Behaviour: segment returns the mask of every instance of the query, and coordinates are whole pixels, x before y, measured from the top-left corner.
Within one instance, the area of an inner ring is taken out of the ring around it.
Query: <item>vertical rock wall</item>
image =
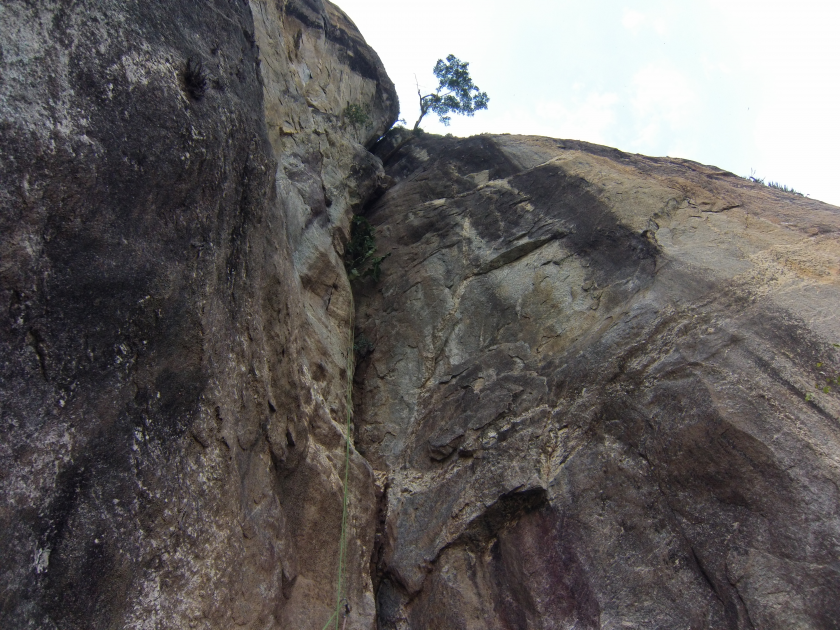
[[[345,15],[325,1],[30,2],[13,0],[0,6],[0,553],[0,626],[7,628],[322,628],[334,606],[341,503],[350,292],[339,256],[347,237],[348,215],[377,189],[382,167],[362,147],[387,129],[397,115],[396,95],[378,59]],[[356,454],[352,461],[348,600],[352,627],[372,627],[374,606],[368,569],[375,511],[370,469]],[[369,122],[353,127],[341,115],[349,102],[366,109]]]
[[[754,184],[718,169],[680,160],[648,158],[584,143],[525,137],[484,135],[466,139],[420,136],[391,157],[386,170],[397,182],[366,214],[378,231],[380,252],[389,253],[379,285],[368,285],[359,297],[357,327],[373,347],[356,369],[357,447],[384,478],[387,491],[378,547],[379,628],[561,629],[582,628],[838,628],[840,581],[840,404],[836,380],[829,394],[817,390],[838,375],[840,280],[840,209]]]

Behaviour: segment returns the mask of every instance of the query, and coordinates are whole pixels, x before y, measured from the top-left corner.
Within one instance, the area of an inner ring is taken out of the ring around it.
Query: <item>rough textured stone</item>
[[[355,442],[350,461],[346,630],[396,628],[837,628],[840,617],[840,400],[815,389],[815,380],[837,374],[840,210],[686,161],[646,158],[584,143],[506,136],[453,139],[386,132],[399,113],[393,85],[349,18],[326,0],[7,1],[0,5],[0,563],[0,625],[4,628],[322,628],[334,609],[342,502],[348,379],[355,378]],[[358,282],[356,306],[341,260],[352,212],[364,212],[376,226],[384,262],[382,283]],[[353,329],[371,341],[354,359],[351,348]]]
[[[391,154],[393,142],[382,143],[395,184],[366,214],[377,230],[380,253],[390,253],[379,286],[367,285],[357,300],[357,328],[374,346],[355,371],[357,446],[379,474],[384,492],[376,576],[380,628],[840,628],[840,493],[840,405],[836,391],[805,399],[822,375],[839,373],[832,342],[840,342],[837,307],[840,302],[840,209],[754,184],[723,171],[682,160],[648,158],[583,143],[514,136],[480,136],[464,140],[422,136]]]
[[[382,165],[363,148],[391,126],[398,109],[394,87],[350,20],[336,7],[320,0],[264,1],[9,1],[0,6],[0,505],[0,620],[2,628],[322,628],[334,607],[341,506],[351,295],[340,257],[348,235],[349,215],[378,190]],[[352,458],[348,602],[351,628],[372,628],[375,613],[369,568],[377,512],[370,467],[355,453]],[[354,127],[342,119],[348,102],[366,109],[369,122]]]

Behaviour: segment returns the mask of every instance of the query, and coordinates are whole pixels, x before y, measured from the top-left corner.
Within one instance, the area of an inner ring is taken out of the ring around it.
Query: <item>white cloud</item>
[[[646,14],[630,9],[624,8],[621,23],[624,28],[635,34],[639,33],[643,27],[650,27],[659,35],[665,34],[668,30],[666,20],[661,17],[657,17],[650,19]]]
[[[657,18],[653,20],[652,25],[655,31],[660,35],[664,35],[668,30],[667,22],[662,18]]]
[[[645,22],[646,18],[642,13],[625,8],[622,17],[622,25],[627,29],[635,32],[638,31],[640,26]]]
[[[597,143],[605,143],[609,136],[609,130],[616,122],[616,106],[620,100],[615,93],[592,93],[588,94],[584,99],[572,104],[556,101],[541,100],[537,101],[535,108],[536,117],[546,129],[555,129],[561,132],[561,137],[579,139]]]
[[[663,135],[688,127],[697,118],[700,103],[697,95],[689,80],[675,68],[667,64],[653,64],[645,67],[636,73],[632,80],[632,104],[635,117],[636,137],[635,142],[642,147],[650,147],[659,142]]]

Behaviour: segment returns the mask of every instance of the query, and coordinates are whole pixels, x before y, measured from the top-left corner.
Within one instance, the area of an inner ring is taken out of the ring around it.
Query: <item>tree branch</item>
[[[415,133],[419,127],[420,122],[428,111],[428,108],[425,103],[425,99],[426,99],[432,96],[432,94],[426,96],[422,96],[419,86],[419,83],[415,73],[415,82],[416,84],[420,107],[420,115],[415,124],[411,133]]]

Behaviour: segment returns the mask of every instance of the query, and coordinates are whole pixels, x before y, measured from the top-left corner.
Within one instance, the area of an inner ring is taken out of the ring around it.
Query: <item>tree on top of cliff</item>
[[[439,59],[432,71],[439,80],[439,85],[432,94],[422,95],[418,84],[418,94],[420,101],[420,116],[412,129],[416,132],[423,117],[430,111],[436,113],[443,124],[448,126],[451,118],[448,114],[452,113],[473,116],[475,111],[487,109],[489,98],[486,92],[481,92],[478,87],[474,85],[468,70],[469,63],[461,61],[451,53],[445,60]]]

